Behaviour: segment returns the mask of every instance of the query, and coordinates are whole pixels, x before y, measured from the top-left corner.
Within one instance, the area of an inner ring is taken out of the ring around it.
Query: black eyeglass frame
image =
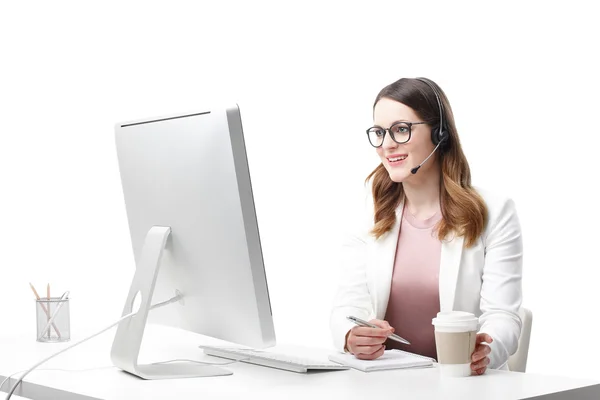
[[[412,125],[427,124],[429,123],[424,121],[417,122],[398,121],[390,126],[390,127],[386,129],[377,126],[373,126],[367,129],[366,132],[369,142],[373,147],[378,148],[382,146],[384,142],[386,133],[390,133],[389,134],[393,141],[399,144],[407,143],[411,139],[412,131]],[[400,142],[396,140],[394,135],[391,130],[397,125],[402,125],[400,124],[407,125],[409,130],[408,133],[408,140]],[[369,132],[374,129],[384,132],[381,141],[380,145],[376,146],[371,142]]]

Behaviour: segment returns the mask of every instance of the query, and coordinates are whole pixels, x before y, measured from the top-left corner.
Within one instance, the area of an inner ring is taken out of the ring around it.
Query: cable
[[[95,337],[117,325],[124,320],[130,318],[138,312],[133,312],[121,318],[116,322],[96,333],[71,345],[48,357],[39,362],[25,372],[18,380],[12,388],[5,399],[5,400],[9,400],[12,395],[17,387],[26,376],[32,371],[40,365],[61,354],[66,351]]]
[[[127,319],[137,314],[137,311],[126,315],[122,317],[114,323],[98,332],[71,345],[50,356],[39,362],[29,369],[19,378],[10,391],[5,399],[5,400],[9,400],[14,392],[18,386],[22,381],[28,374],[39,366],[53,358],[79,345],[101,334],[122,322],[122,321]],[[180,300],[183,295],[179,294],[168,300],[161,303],[156,304],[150,307],[150,310],[167,305]],[[3,383],[7,380],[7,377]]]
[[[154,310],[154,309],[179,301],[183,296],[180,294],[177,295],[168,300],[151,306],[149,310]]]
[[[25,370],[21,371],[19,371],[12,374],[5,378],[4,380],[0,385],[0,393],[2,390],[2,388],[7,381],[9,381],[12,376],[17,374],[21,372],[24,372]]]

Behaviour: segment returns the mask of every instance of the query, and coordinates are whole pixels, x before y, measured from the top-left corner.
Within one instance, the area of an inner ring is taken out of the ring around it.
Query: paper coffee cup
[[[479,320],[471,313],[459,311],[451,311],[447,312],[438,312],[437,317],[432,320],[435,330],[435,340],[437,352],[438,364],[441,374],[445,376],[459,377],[470,376],[471,372],[470,366],[471,362],[471,357],[476,345],[476,337],[479,325]]]

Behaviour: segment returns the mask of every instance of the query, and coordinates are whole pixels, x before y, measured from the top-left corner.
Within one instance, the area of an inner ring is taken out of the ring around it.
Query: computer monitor
[[[117,367],[146,379],[157,379],[232,374],[223,368],[194,364],[164,364],[138,365],[137,361],[144,329],[147,321],[181,328],[205,335],[255,348],[264,348],[276,345],[270,303],[239,107],[234,106],[206,109],[197,112],[118,123],[115,128],[117,155],[136,269],[122,315],[131,314],[136,296],[141,296],[140,307],[136,315],[119,323],[112,347],[111,358]],[[150,311],[151,306],[169,299],[180,299],[167,306]]]

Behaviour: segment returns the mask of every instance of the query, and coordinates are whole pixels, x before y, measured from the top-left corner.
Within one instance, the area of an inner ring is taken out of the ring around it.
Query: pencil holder
[[[36,303],[37,341],[42,342],[62,342],[70,340],[70,316],[69,299],[53,298],[48,299],[40,298]]]

